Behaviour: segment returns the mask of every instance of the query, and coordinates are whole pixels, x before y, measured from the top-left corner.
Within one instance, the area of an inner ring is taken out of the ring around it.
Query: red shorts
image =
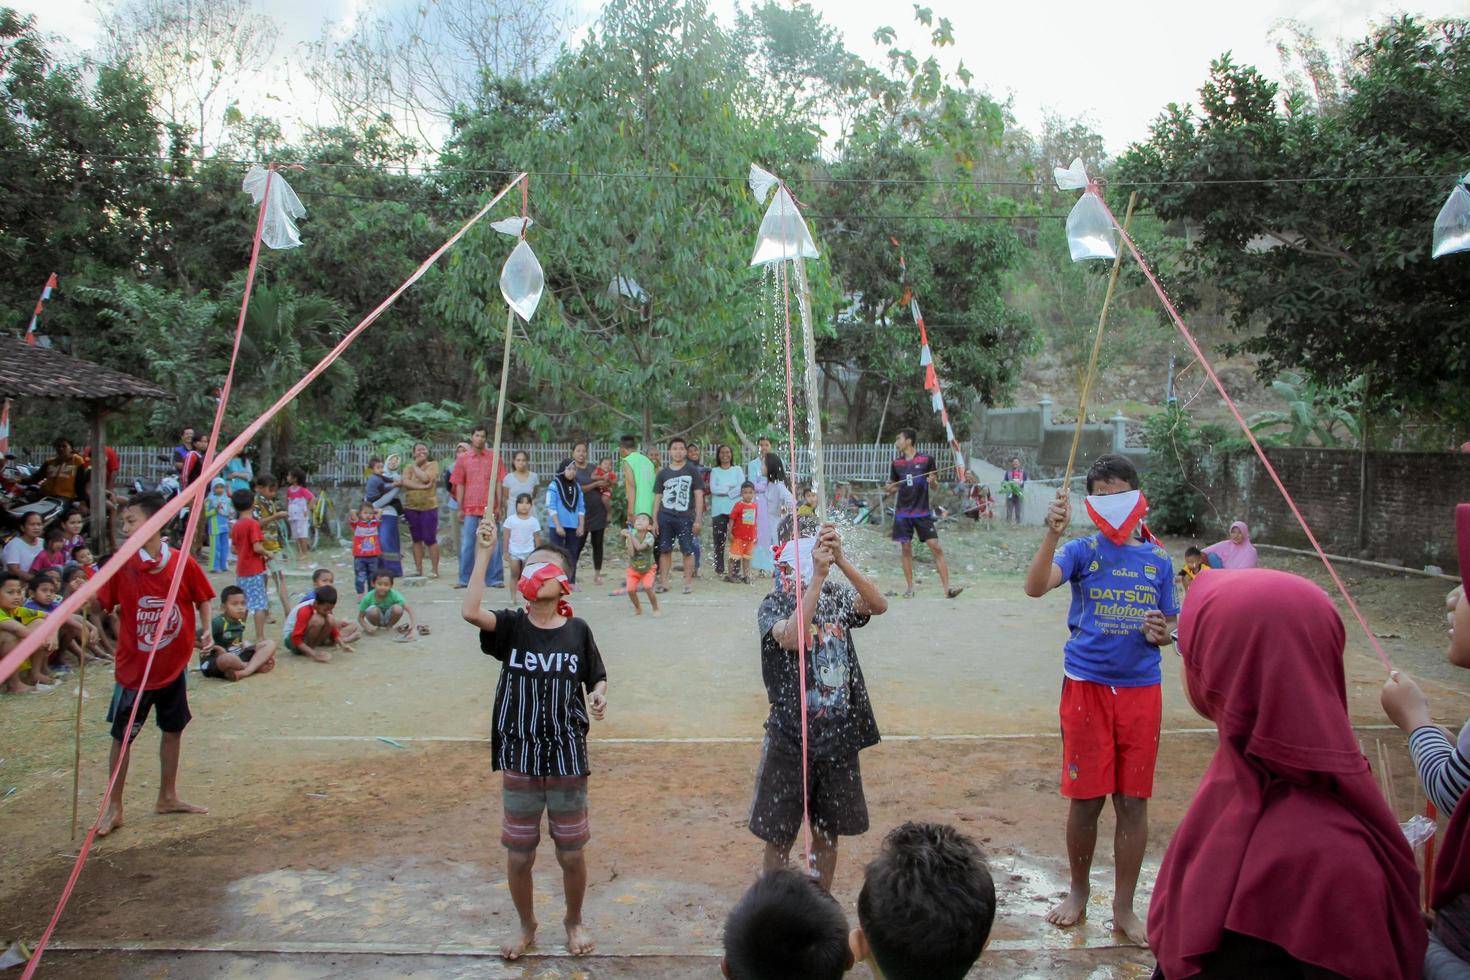
[[[650,568],[647,572],[641,573],[630,567],[625,572],[625,592],[634,593],[641,589],[650,590],[654,588],[656,572],[655,568]]]
[[[1060,789],[1063,796],[1073,799],[1091,799],[1115,794],[1144,799],[1151,797],[1160,735],[1162,701],[1160,684],[1143,687],[1117,687],[1065,678],[1060,703],[1063,761]]]
[[[503,770],[503,801],[502,844],[511,851],[535,852],[540,840],[541,815],[546,813],[551,836],[557,849],[565,851],[579,850],[591,839],[587,809],[588,776],[540,777]]]
[[[754,551],[755,539],[743,540],[733,537],[729,541],[728,552],[730,558],[736,560],[747,560],[751,559]]]

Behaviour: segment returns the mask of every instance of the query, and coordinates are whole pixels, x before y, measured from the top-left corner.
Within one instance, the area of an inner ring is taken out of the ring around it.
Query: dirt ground
[[[667,595],[662,619],[634,618],[625,599],[591,587],[589,572],[574,603],[596,632],[610,675],[608,722],[594,726],[588,921],[598,940],[598,956],[574,961],[560,954],[561,885],[548,849],[538,867],[541,955],[510,965],[490,954],[514,923],[498,844],[499,796],[485,741],[497,669],[458,617],[459,594],[443,579],[405,591],[433,635],[405,645],[376,637],[325,666],[286,656],[275,673],[232,685],[191,675],[192,723],[185,738],[181,792],[212,809],[206,817],[155,816],[154,734],[144,734],[129,784],[126,827],[97,844],[45,959],[44,975],[87,977],[697,977],[717,976],[722,919],[758,868],[760,847],[744,826],[765,711],[752,615],[763,589],[700,580],[694,596]],[[1066,596],[1026,600],[1019,579],[1039,532],[947,527],[944,539],[962,597],[944,601],[929,564],[919,565],[920,597],[901,601],[855,636],[885,742],[862,756],[873,831],[843,843],[835,891],[853,919],[861,871],[885,830],[909,818],[952,822],[983,842],[1002,897],[993,939],[976,977],[1147,977],[1153,960],[1109,930],[1111,858],[1105,817],[1090,917],[1078,928],[1059,932],[1041,919],[1064,882],[1056,713]],[[47,695],[0,698],[0,809],[6,858],[0,864],[0,940],[36,940],[77,853],[69,832],[75,681]],[[1395,664],[1425,679],[1438,719],[1457,727],[1470,709],[1468,679],[1443,665],[1445,582],[1344,571]],[[1177,659],[1166,654],[1164,729],[1143,895],[1213,749],[1213,731],[1178,694]],[[1370,760],[1387,747],[1395,806],[1403,819],[1423,808],[1402,739],[1376,707],[1383,671],[1352,623],[1347,661],[1352,714]],[[82,823],[96,816],[109,740],[103,720],[111,673],[89,670],[83,720]],[[895,554],[874,532],[857,531],[851,548],[886,588],[902,588]],[[1266,561],[1324,580],[1306,561]],[[347,579],[343,556],[321,557]]]

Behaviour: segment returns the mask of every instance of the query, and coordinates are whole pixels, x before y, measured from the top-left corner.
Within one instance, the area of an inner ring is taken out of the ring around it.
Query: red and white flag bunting
[[[53,272],[49,277],[38,300],[25,334],[25,341],[32,346],[37,346],[36,329],[44,304],[51,296],[58,283],[58,276]],[[6,398],[0,405],[0,456],[8,455],[10,446],[10,399]]]
[[[931,393],[931,404],[934,411],[939,414],[944,425],[947,439],[955,455],[956,480],[965,479],[965,459],[959,442],[955,434],[944,402],[941,383],[938,377],[923,315],[907,281],[907,269],[901,245],[896,238],[890,237],[890,241],[899,251],[899,261],[904,289],[903,301],[908,303],[913,318],[919,329],[921,345],[920,364],[924,369],[924,388]]]

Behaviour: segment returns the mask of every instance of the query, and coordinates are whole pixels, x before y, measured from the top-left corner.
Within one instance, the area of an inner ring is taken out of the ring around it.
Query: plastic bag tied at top
[[[282,176],[257,165],[252,165],[247,172],[242,183],[243,190],[250,193],[255,204],[259,205],[269,186],[269,194],[264,217],[261,227],[261,241],[270,248],[279,249],[299,247],[302,243],[295,220],[306,215],[306,210],[299,198]]]
[[[529,322],[539,304],[544,286],[543,271],[529,244],[523,238],[517,244],[503,266],[500,278],[500,289],[507,303],[524,320]]]
[[[1433,230],[1432,258],[1437,259],[1446,255],[1470,250],[1470,192],[1463,183],[1454,188],[1437,216]],[[1470,182],[1470,174],[1466,174],[1466,180]]]
[[[1094,259],[1115,259],[1118,253],[1116,236],[1106,209],[1094,192],[1086,191],[1069,214],[1066,223],[1066,233],[1073,262]]]
[[[1070,190],[1083,189],[1088,186],[1089,181],[1082,158],[1076,157],[1068,168],[1054,167],[1054,179],[1058,190]]]
[[[819,254],[808,228],[788,190],[782,186],[777,187],[759,228],[755,250],[750,263],[753,266],[771,264],[800,257],[816,259]]]

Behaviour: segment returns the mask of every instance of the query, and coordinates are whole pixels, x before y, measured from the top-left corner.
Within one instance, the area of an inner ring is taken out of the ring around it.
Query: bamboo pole
[[[493,437],[492,462],[492,478],[488,503],[490,510],[488,518],[493,523],[497,523],[498,503],[501,487],[500,456],[502,441],[503,420],[506,399],[511,352],[512,335],[515,313],[508,305],[502,352],[502,366]]]
[[[803,256],[797,255],[793,260],[805,355],[805,383],[808,418],[808,436],[813,459],[812,487],[817,491],[818,522],[825,524],[828,519],[827,496],[824,485],[824,459],[820,411],[820,382],[816,361],[811,292]],[[795,458],[791,461],[795,469]]]
[[[1094,381],[1104,332],[1122,261],[1123,249],[1118,248],[1111,270],[1094,340],[1080,393],[1078,413],[1069,455],[1061,487],[1065,489],[1070,486],[1084,426],[1091,388]],[[1136,190],[1130,196],[1123,224],[1123,232],[1127,232],[1138,196]]]

